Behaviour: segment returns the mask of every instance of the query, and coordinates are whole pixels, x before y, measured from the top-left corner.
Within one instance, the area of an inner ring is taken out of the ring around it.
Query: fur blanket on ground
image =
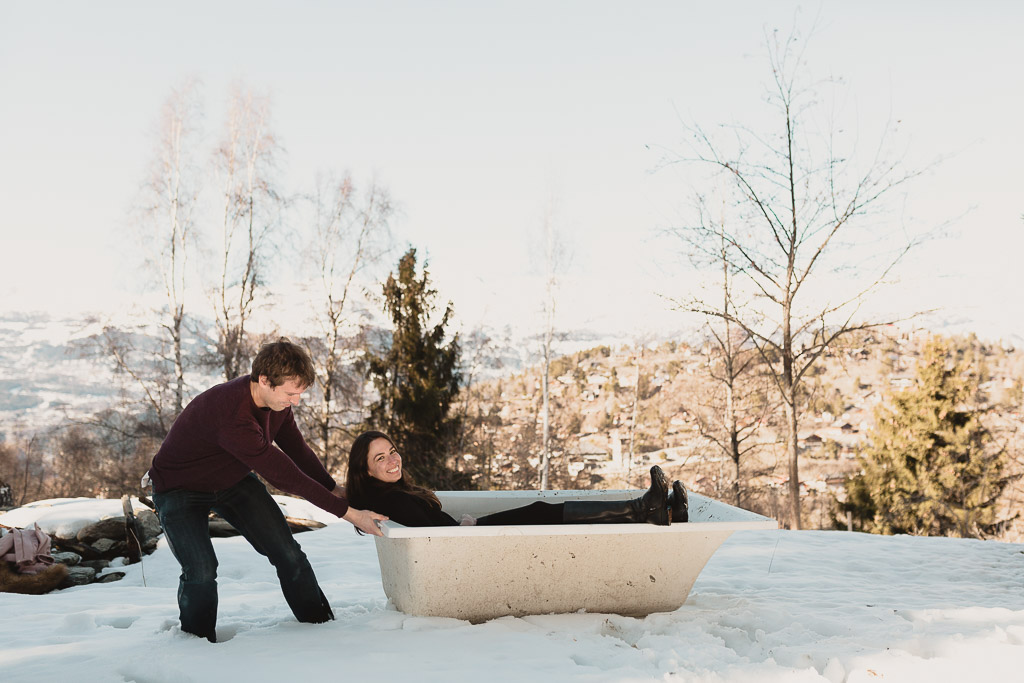
[[[40,595],[50,592],[59,586],[68,576],[68,568],[63,564],[55,564],[35,574],[20,574],[15,571],[15,564],[0,559],[0,593],[14,593]]]

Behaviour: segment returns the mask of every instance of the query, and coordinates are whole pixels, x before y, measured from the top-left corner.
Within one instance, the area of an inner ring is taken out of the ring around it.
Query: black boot
[[[688,496],[685,488],[681,482],[677,480],[672,483],[672,490],[668,495],[669,504],[671,511],[671,521],[674,523],[683,523],[688,521]]]
[[[672,520],[672,513],[668,499],[668,482],[660,466],[653,466],[651,470],[651,487],[641,498],[623,501],[568,501],[564,504],[563,521],[569,524],[598,523],[648,523],[668,526]]]

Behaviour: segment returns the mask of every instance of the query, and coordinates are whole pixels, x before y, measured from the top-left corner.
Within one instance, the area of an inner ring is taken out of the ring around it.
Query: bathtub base
[[[695,580],[714,552],[734,531],[744,528],[777,528],[775,521],[732,507],[738,514],[736,521],[697,521],[665,527],[641,524],[407,528],[391,522],[384,523],[384,536],[375,539],[385,593],[397,609],[410,615],[450,617],[480,622],[499,617],[583,611],[638,616],[676,610],[684,603]],[[439,491],[445,509],[454,512],[487,508],[491,512],[525,503],[517,497],[488,505],[486,498],[459,510]],[[599,496],[581,496],[579,492],[528,492],[536,495],[527,500],[625,497],[636,492],[607,492]],[[714,500],[715,506],[731,507]]]

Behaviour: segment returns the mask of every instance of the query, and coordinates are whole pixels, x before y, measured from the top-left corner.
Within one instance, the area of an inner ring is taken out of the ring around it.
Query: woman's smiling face
[[[370,443],[367,458],[367,464],[368,474],[372,477],[385,482],[394,483],[402,478],[402,458],[392,443],[385,438],[377,438]]]

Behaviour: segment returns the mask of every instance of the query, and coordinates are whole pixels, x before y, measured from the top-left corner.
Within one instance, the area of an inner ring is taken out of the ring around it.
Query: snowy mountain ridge
[[[78,418],[93,414],[117,400],[125,388],[114,372],[113,362],[97,354],[93,339],[103,331],[104,325],[115,321],[103,321],[94,316],[53,315],[43,312],[15,312],[0,313],[0,440],[16,432],[31,433],[61,423],[69,417]],[[460,331],[465,377],[476,381],[514,374],[539,361],[541,348],[538,332],[506,326],[502,329]],[[557,355],[602,345],[614,347],[635,344],[637,340],[622,332],[602,333],[584,330],[558,333],[553,347]],[[928,329],[945,334],[962,334],[973,330],[981,337],[998,340],[1005,346],[1024,348],[1024,335],[992,329],[986,334],[970,328],[967,319],[932,317]],[[196,375],[192,391],[198,391],[217,382],[219,377]],[[689,341],[698,339],[693,332],[675,331],[665,333],[662,338]]]
[[[115,374],[113,361],[101,355],[95,341],[106,323],[94,317],[81,318],[51,315],[43,312],[0,313],[0,440],[16,433],[34,433],[73,418],[87,417],[119,400],[122,391],[135,391]],[[516,336],[510,327],[500,331],[475,331],[461,336],[465,374],[477,380],[515,373],[538,360],[540,347],[535,338]],[[561,353],[602,344],[617,344],[629,341],[608,335],[578,332],[561,336],[555,347]],[[198,374],[191,378],[192,391],[197,392],[221,380],[214,374]]]

